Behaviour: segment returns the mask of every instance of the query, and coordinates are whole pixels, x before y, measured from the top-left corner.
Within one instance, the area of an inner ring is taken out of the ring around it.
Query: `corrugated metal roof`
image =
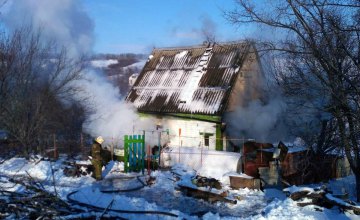
[[[243,43],[216,44],[209,47],[204,46],[176,48],[154,49],[150,57],[129,93],[126,100],[133,103],[140,112],[162,113],[186,113],[216,115],[221,115],[226,108],[227,99],[230,93],[245,58],[249,52],[250,44],[242,42]]]

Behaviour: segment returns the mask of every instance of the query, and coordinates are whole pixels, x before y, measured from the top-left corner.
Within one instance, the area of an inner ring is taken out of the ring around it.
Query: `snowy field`
[[[198,172],[182,164],[175,164],[171,169],[164,171],[155,171],[150,174],[155,179],[152,185],[145,184],[150,177],[141,173],[123,173],[123,164],[119,162],[110,162],[104,170],[102,181],[97,182],[89,176],[67,177],[63,174],[65,156],[61,156],[58,161],[54,162],[39,160],[29,161],[22,158],[12,158],[5,161],[0,165],[0,181],[2,190],[21,192],[25,190],[23,186],[12,183],[10,178],[30,178],[43,186],[45,190],[53,194],[57,193],[62,200],[78,204],[78,208],[83,209],[87,206],[100,208],[106,211],[109,216],[130,219],[230,219],[360,219],[359,216],[349,213],[343,213],[338,209],[328,209],[312,206],[300,207],[292,200],[286,197],[282,191],[275,189],[267,189],[263,191],[245,189],[231,190],[225,175],[222,179],[222,191],[228,191],[228,198],[238,202],[234,204],[220,202],[212,203],[186,196],[179,189],[179,184],[197,188],[190,181]],[[341,180],[329,182],[334,189],[344,185]],[[71,215],[60,219],[71,219],[82,216]],[[345,181],[349,182],[354,181],[353,177],[348,177]],[[14,214],[6,218],[11,219],[15,218]],[[89,161],[77,161],[83,163],[89,163]],[[202,189],[216,191],[217,189]]]

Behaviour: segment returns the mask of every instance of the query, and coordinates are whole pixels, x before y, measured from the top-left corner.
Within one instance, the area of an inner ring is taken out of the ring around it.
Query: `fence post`
[[[145,159],[144,161],[145,157],[145,135],[142,135],[141,140],[142,140],[141,144],[142,144],[141,152],[142,150],[141,154],[142,153],[141,161],[142,167],[142,173],[144,176]]]
[[[179,128],[179,150],[178,161],[180,164],[180,155],[181,141],[181,128]]]
[[[150,170],[150,164],[151,160],[150,162],[151,158],[150,153],[151,155],[150,149],[150,145],[148,145],[148,150],[147,159],[147,163],[148,175],[150,176],[151,171]]]
[[[202,167],[202,163],[203,151],[203,143],[201,146],[201,165]]]
[[[135,154],[134,156],[135,149],[133,148],[136,148],[136,145],[135,145],[133,136],[130,135],[129,138],[129,150],[128,148],[129,152],[129,171],[133,171],[134,161],[135,157],[134,159]]]
[[[161,149],[162,151],[161,144],[161,131],[159,131],[158,134],[158,139],[159,153],[158,168],[160,168],[161,158]]]
[[[54,159],[57,159],[58,155],[57,150],[56,138],[56,134],[53,134],[53,138],[54,150]]]
[[[137,169],[138,171],[142,170],[142,142],[141,137],[142,139],[141,135],[138,135],[138,141],[140,141],[136,144],[138,145],[137,148]]]
[[[139,169],[139,143],[137,141],[138,139],[136,135],[133,135],[133,152],[132,150],[133,159],[132,164],[135,166],[131,166],[134,168],[133,171],[138,171]]]
[[[128,147],[129,149],[128,143],[129,145],[128,141],[129,143],[128,135],[125,135],[124,142],[124,168],[125,172],[128,172],[129,170],[129,166],[128,162],[129,158],[129,151]]]

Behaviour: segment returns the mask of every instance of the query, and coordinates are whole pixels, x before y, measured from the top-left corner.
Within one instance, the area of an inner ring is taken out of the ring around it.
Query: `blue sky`
[[[85,10],[93,21],[95,26],[95,40],[94,51],[104,53],[149,53],[153,47],[168,47],[186,45],[194,45],[201,44],[205,39],[201,29],[206,29],[215,35],[217,41],[224,41],[244,39],[247,36],[251,35],[252,30],[244,28],[240,29],[230,24],[222,15],[222,10],[231,9],[234,7],[234,0],[126,0],[108,0],[104,1],[96,0],[82,0],[83,5]]]

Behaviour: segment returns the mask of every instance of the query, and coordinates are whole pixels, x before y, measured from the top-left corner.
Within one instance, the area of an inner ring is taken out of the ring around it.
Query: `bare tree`
[[[256,24],[271,27],[282,33],[282,39],[268,42],[261,42],[264,50],[276,50],[283,58],[282,70],[278,76],[278,81],[284,89],[285,94],[297,99],[303,105],[316,110],[324,120],[336,125],[336,132],[334,133],[340,142],[339,146],[343,149],[356,178],[357,198],[360,202],[360,154],[359,150],[360,134],[360,32],[360,2],[355,0],[302,0],[270,1],[261,5],[253,5],[247,0],[237,0],[237,9],[225,13],[228,19],[235,24]]]
[[[27,27],[15,31],[11,34],[2,33],[0,41],[0,124],[14,136],[21,144],[26,155],[32,150],[35,150],[42,137],[50,132],[55,132],[59,124],[59,118],[55,118],[54,115],[58,115],[60,111],[67,109],[59,102],[70,98],[72,93],[77,91],[73,88],[70,83],[80,78],[83,66],[81,60],[73,59],[67,56],[65,48],[58,48],[54,42],[45,42],[41,35],[41,31],[33,31],[31,27]]]

